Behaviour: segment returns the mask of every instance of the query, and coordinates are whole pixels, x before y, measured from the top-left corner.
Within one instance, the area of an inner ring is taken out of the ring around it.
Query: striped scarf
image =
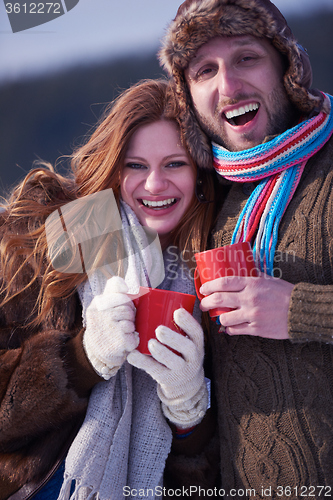
[[[296,189],[307,161],[326,143],[333,133],[333,112],[325,113],[323,110],[320,114],[299,124],[268,142],[240,152],[231,152],[216,144],[212,144],[215,171],[226,179],[236,182],[247,182],[260,181],[248,200],[240,215],[233,234],[232,243],[247,241],[253,244],[253,252],[257,266],[268,274],[273,275],[273,266],[275,250],[277,244],[279,224],[288,205]],[[331,111],[333,97],[325,94],[325,99]]]

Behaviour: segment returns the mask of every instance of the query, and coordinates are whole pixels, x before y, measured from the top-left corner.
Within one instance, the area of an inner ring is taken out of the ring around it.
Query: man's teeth
[[[161,207],[173,204],[176,200],[175,198],[171,198],[169,199],[158,201],[154,201],[144,200],[143,198],[142,202],[145,206],[150,207]]]
[[[248,105],[246,105],[237,109],[229,110],[231,111],[226,111],[225,114],[226,118],[229,120],[233,118],[244,114],[247,112],[256,110],[259,108],[259,104],[257,103],[252,103]]]

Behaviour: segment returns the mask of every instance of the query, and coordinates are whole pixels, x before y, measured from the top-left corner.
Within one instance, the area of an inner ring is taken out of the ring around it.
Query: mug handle
[[[204,298],[204,294],[203,296],[199,291],[200,288],[202,283],[200,277],[199,273],[198,268],[195,268],[194,275],[194,283],[197,295],[200,301]],[[212,320],[215,321],[217,316],[225,312],[231,311],[232,309],[233,308],[229,308],[225,307],[226,308],[216,308],[209,310],[209,314]]]
[[[196,266],[194,273],[194,283],[196,292],[199,299],[201,301],[204,297],[199,291],[200,288],[202,284],[201,281],[199,272],[197,267]]]

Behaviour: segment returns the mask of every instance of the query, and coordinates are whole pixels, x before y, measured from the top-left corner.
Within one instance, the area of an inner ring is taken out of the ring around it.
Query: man
[[[250,241],[261,273],[258,278],[221,278],[202,285],[201,292],[206,296],[200,304],[205,311],[221,305],[234,309],[219,316],[221,326],[213,324],[210,334],[214,384],[217,403],[221,482],[227,496],[239,490],[239,497],[272,498],[324,497],[325,493],[333,496],[333,238],[333,154],[331,97],[310,89],[312,74],[308,55],[294,38],[282,14],[269,0],[186,0],[181,6],[165,37],[160,60],[174,80],[187,146],[200,167],[211,168],[213,155],[214,167],[221,179],[221,193],[227,193],[212,236],[212,246],[218,247],[245,240]],[[208,449],[194,459],[181,457],[181,453],[194,454],[193,434],[174,447],[173,457],[178,463],[166,470],[170,477],[180,469],[188,484],[198,471],[210,468]]]

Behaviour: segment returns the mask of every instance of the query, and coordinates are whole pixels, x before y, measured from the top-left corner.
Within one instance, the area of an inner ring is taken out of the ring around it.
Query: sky
[[[0,0],[0,84],[81,64],[101,61],[127,54],[150,50],[156,50],[168,24],[175,16],[180,0],[81,0],[70,10],[56,19],[36,27],[13,33],[6,11],[5,5],[16,1]],[[307,13],[320,8],[333,9],[333,0],[276,0],[275,3],[287,18],[296,13]],[[64,0],[60,0],[65,7]]]

